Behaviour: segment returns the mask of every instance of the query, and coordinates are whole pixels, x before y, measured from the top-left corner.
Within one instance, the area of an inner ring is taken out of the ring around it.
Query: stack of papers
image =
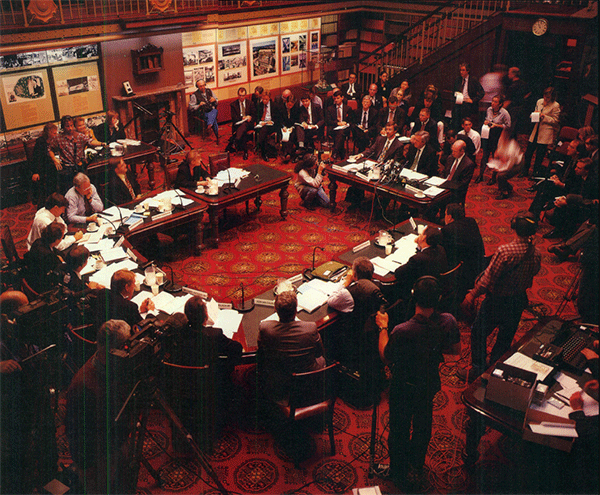
[[[105,250],[100,253],[105,263],[110,263],[122,259],[129,257],[127,253],[122,247],[119,247]]]
[[[164,199],[170,199],[174,206],[182,204],[184,207],[194,203],[194,201],[188,198],[184,197],[185,195],[181,190],[177,189],[176,190],[168,190],[161,193],[146,201],[152,206],[158,207],[158,204]]]
[[[103,268],[95,273],[90,277],[90,281],[95,282],[106,287],[110,287],[110,281],[113,274],[117,271],[121,269],[126,269],[133,270],[138,267],[137,263],[130,259],[125,259],[125,260],[109,265]]]
[[[421,181],[427,179],[428,177],[427,175],[414,171],[408,168],[404,168],[400,173],[400,177],[403,177],[409,180]]]
[[[437,187],[432,185],[427,189],[422,192],[426,195],[430,197],[434,197],[444,192],[444,189]]]
[[[329,282],[316,278],[299,286],[297,295],[298,301],[298,306],[300,310],[304,310],[310,313],[326,303],[328,298],[337,288],[338,284],[334,282]]]
[[[192,296],[191,294],[186,294],[176,297],[165,291],[161,291],[154,297],[151,292],[145,291],[141,291],[131,300],[134,302],[140,307],[144,300],[149,299],[155,304],[155,309],[149,312],[150,314],[157,315],[160,310],[170,315],[179,312],[183,312],[185,304]]]
[[[215,178],[217,181],[220,188],[225,184],[231,182],[236,183],[236,181],[240,180],[248,176],[250,173],[249,171],[237,168],[230,167],[229,169],[219,171]]]
[[[440,177],[434,176],[424,181],[424,184],[430,186],[439,186],[445,182],[447,180]]]
[[[241,313],[232,309],[220,309],[218,304],[213,297],[207,303],[207,311],[209,319],[213,323],[212,326],[222,329],[224,335],[231,339],[236,332],[237,332],[241,324],[243,316]]]

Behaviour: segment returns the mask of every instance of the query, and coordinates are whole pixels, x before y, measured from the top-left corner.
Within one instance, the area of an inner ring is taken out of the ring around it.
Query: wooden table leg
[[[257,209],[257,212],[259,212],[261,208],[262,204],[262,200],[261,196],[257,196],[254,201],[255,205]]]
[[[288,214],[287,205],[289,194],[288,190],[287,189],[287,184],[280,189],[280,200],[281,208],[280,213],[281,217],[285,220]]]
[[[219,227],[218,229],[219,218],[218,211],[214,208],[209,208],[209,219],[211,226],[211,238],[212,236],[211,242],[214,243],[215,247],[218,247],[219,243]]]
[[[149,183],[150,190],[154,190],[156,183],[155,179],[154,166],[154,161],[150,158],[147,162],[148,179]],[[166,164],[164,168],[165,172],[165,176],[166,174]]]
[[[204,215],[201,215],[198,221],[195,225],[195,254],[199,256],[205,247],[203,240],[203,219]]]
[[[337,181],[331,177],[330,178],[329,186],[330,196],[330,206],[332,211],[335,211],[336,205],[336,200],[338,185],[337,186]]]

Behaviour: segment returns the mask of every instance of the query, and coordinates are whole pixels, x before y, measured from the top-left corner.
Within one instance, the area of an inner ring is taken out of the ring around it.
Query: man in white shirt
[[[481,147],[481,137],[479,133],[473,129],[473,123],[471,117],[466,117],[462,119],[462,130],[457,133],[462,134],[468,136],[472,141],[475,146],[475,152],[472,158],[473,160],[479,151]]]
[[[56,193],[52,193],[47,199],[44,207],[37,211],[30,231],[27,240],[27,249],[29,250],[31,246],[40,236],[45,227],[55,221],[64,225],[66,231],[66,225],[64,221],[60,216],[64,213],[68,203],[63,195]],[[72,236],[65,236],[56,247],[60,251],[64,250],[71,246],[74,242],[82,238],[83,234],[80,230]]]
[[[96,213],[101,212],[104,208],[103,204],[94,185],[92,185],[88,176],[82,173],[77,173],[73,180],[73,187],[66,193],[65,198],[68,202],[67,211],[67,219],[69,223],[76,223],[97,222],[98,218]]]

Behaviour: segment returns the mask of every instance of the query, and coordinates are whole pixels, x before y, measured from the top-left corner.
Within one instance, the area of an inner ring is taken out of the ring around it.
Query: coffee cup
[[[160,271],[157,271],[155,276],[156,280],[156,284],[161,285],[163,284],[164,280],[164,273]]]

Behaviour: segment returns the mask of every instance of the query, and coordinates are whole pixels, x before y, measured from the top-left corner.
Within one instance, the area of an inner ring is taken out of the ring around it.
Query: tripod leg
[[[162,481],[159,474],[143,456],[143,447],[147,432],[148,407],[145,407],[141,415],[140,421],[136,430],[134,441],[134,445],[132,449],[132,458],[130,464],[130,472],[131,478],[129,482],[130,491],[126,493],[136,493],[137,484],[138,480],[140,463],[142,463],[159,486],[162,486]]]
[[[181,421],[167,402],[159,389],[156,389],[153,394],[153,399],[159,404],[174,426],[182,435],[186,440],[196,455],[202,467],[215,483],[220,493],[224,495],[230,494],[220,481],[212,468],[205,455],[201,450],[189,432],[185,428]]]
[[[377,415],[378,405],[376,400],[373,400],[373,406],[371,426],[370,450],[369,455],[369,462],[368,479],[372,478],[374,473],[373,474],[375,451],[375,445],[377,430]]]

